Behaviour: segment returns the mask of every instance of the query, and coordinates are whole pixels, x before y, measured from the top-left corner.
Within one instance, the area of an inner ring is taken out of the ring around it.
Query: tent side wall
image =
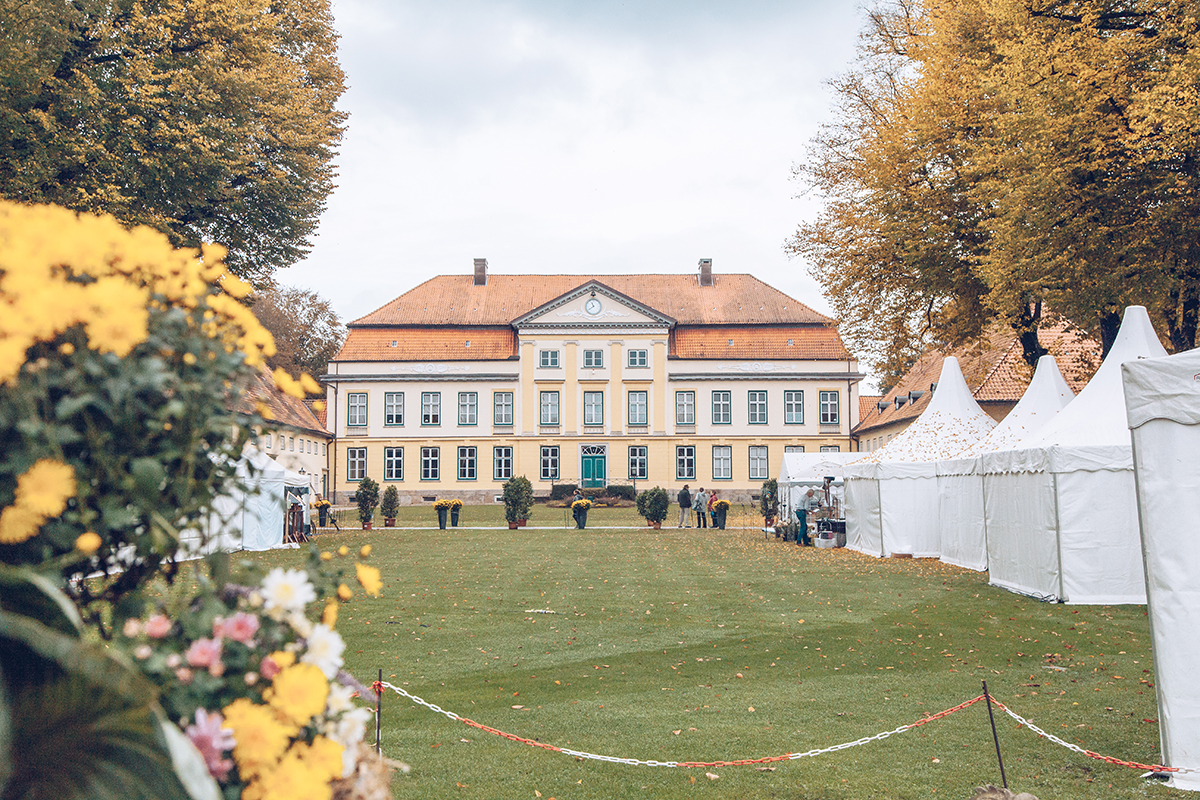
[[[983,475],[987,534],[987,557],[990,583],[1012,591],[1048,600],[1058,600],[1061,592],[1059,576],[1058,536],[1053,476],[1047,472],[1016,472],[1012,473],[991,473]]]
[[[881,477],[879,481],[879,495],[881,508],[883,552],[886,557],[896,553],[909,554],[918,558],[939,558],[941,553],[937,522],[937,479],[935,474],[917,477]]]
[[[873,478],[847,476],[845,483],[847,544],[849,548],[868,555],[879,556],[883,555],[880,521],[880,502],[879,481]]]
[[[941,546],[941,561],[976,571],[986,571],[988,567],[984,499],[983,477],[972,470],[954,470],[955,474],[937,475],[938,509],[936,520]]]
[[[1099,471],[1074,471],[1056,475],[1063,599],[1070,604],[1140,604],[1146,602],[1144,571],[1139,535],[1133,470],[1103,470]]]

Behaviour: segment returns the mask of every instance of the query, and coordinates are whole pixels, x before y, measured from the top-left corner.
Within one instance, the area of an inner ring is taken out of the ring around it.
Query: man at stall
[[[797,544],[804,546],[811,546],[811,539],[808,532],[809,515],[819,510],[822,505],[822,495],[816,493],[811,487],[802,497],[797,512],[799,523],[799,529],[797,537]]]

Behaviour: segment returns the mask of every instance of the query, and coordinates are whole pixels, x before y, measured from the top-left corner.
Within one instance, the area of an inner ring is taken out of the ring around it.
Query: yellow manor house
[[[508,478],[524,474],[542,497],[558,482],[591,487],[631,483],[638,492],[657,484],[675,492],[685,484],[715,489],[730,500],[747,499],[779,471],[784,452],[848,451],[858,411],[859,363],[844,347],[833,321],[749,275],[716,275],[708,258],[700,261],[698,274],[607,275],[594,278],[565,275],[488,275],[486,259],[476,259],[473,275],[435,277],[349,325],[348,339],[322,378],[327,384],[327,419],[336,439],[329,463],[336,500],[345,503],[363,476],[397,486],[405,503],[452,496],[468,502],[493,502]]]

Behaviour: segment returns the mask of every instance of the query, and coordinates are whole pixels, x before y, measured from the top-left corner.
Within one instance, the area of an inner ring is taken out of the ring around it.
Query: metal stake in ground
[[[991,728],[1002,780],[1003,788],[1007,789],[1007,783],[993,714],[991,698],[986,685],[986,680],[982,680],[983,691],[983,695],[986,700]]]
[[[378,669],[378,677],[376,687],[376,731],[375,747],[377,755],[381,755],[381,719],[382,697],[382,669]]]

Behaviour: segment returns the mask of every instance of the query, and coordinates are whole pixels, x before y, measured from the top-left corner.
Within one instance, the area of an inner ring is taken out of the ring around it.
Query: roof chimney
[[[487,258],[474,258],[474,273],[473,286],[485,286],[487,283]]]
[[[704,258],[699,260],[699,286],[713,286],[712,271],[712,259],[708,258]]]

